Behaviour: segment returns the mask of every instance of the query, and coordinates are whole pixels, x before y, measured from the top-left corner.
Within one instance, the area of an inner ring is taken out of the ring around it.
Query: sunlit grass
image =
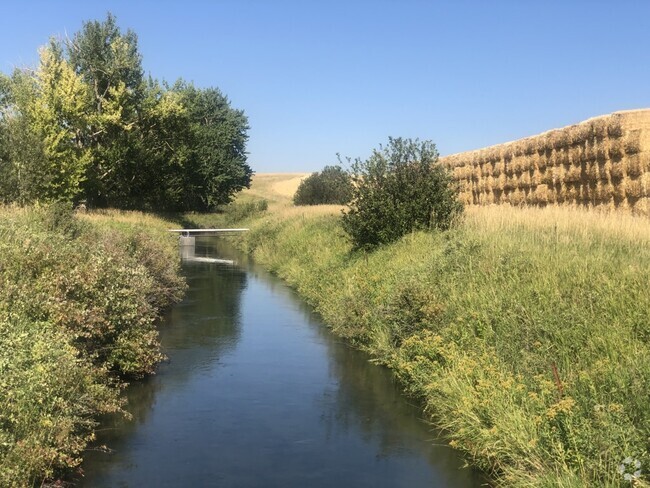
[[[293,207],[286,198],[263,214],[249,216],[245,224],[252,229],[241,242],[257,260],[295,287],[322,315],[335,332],[371,353],[376,360],[392,367],[408,391],[422,399],[432,420],[448,432],[453,446],[464,451],[502,483],[511,486],[631,486],[619,471],[622,461],[628,458],[641,461],[641,479],[634,480],[635,486],[645,486],[650,464],[650,321],[650,220],[628,214],[567,207],[519,208],[505,206],[469,207],[456,229],[446,233],[415,233],[369,254],[353,253],[339,222],[340,207]],[[259,185],[259,198],[268,198],[271,186]]]

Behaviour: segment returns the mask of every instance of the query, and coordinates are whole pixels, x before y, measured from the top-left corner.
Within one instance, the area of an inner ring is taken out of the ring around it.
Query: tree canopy
[[[36,201],[87,201],[89,205],[156,210],[211,210],[230,201],[236,192],[249,186],[252,174],[246,158],[248,122],[243,111],[232,108],[227,97],[216,88],[200,88],[181,80],[172,85],[144,76],[136,35],[132,30],[121,31],[113,15],[108,14],[105,20],[84,22],[81,30],[65,41],[53,39],[40,50],[39,63],[35,69],[19,69],[10,76],[0,74],[0,201],[24,204]]]
[[[293,198],[294,205],[345,204],[351,200],[353,190],[352,181],[350,175],[339,166],[335,166],[327,166],[320,172],[313,173],[308,177],[302,180]]]

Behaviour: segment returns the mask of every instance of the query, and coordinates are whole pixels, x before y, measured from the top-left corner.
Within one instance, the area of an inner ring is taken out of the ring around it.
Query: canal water
[[[201,237],[197,239],[196,256],[236,259],[237,266],[199,262],[185,262],[183,267],[189,286],[185,299],[171,310],[161,326],[161,338],[168,360],[160,366],[157,374],[128,388],[130,420],[107,418],[98,434],[98,442],[109,447],[111,451],[89,450],[83,465],[84,476],[75,486],[96,487],[436,487],[476,487],[483,481],[443,440],[437,440],[435,431],[422,420],[421,410],[404,397],[388,369],[371,364],[367,355],[352,349],[329,332],[309,306],[278,279],[259,269],[221,240]]]

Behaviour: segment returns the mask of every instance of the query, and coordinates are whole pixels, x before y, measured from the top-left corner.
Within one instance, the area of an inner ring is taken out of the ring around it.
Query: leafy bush
[[[339,166],[326,166],[320,173],[318,172],[312,174],[301,182],[294,196],[294,205],[344,204],[348,203],[352,196],[353,189],[350,175]]]
[[[85,444],[92,439],[96,415],[120,410],[119,390],[125,376],[136,377],[152,372],[162,357],[155,322],[161,309],[180,299],[185,288],[184,281],[178,272],[177,246],[166,230],[170,224],[159,220],[142,221],[118,222],[116,216],[75,216],[69,203],[58,203],[41,207],[21,208],[0,206],[0,358],[0,486],[31,486],[79,465]]]
[[[111,388],[105,377],[105,372],[94,367],[87,361],[78,357],[78,351],[71,344],[65,331],[46,322],[36,322],[21,318],[0,318],[0,487],[37,486],[43,478],[54,478],[61,468],[76,468],[81,462],[80,456],[89,440],[93,439],[94,417],[99,414],[120,411],[121,404],[117,388]]]
[[[351,238],[355,249],[368,249],[397,240],[404,235],[417,230],[448,229],[462,211],[462,205],[458,200],[458,191],[448,170],[437,163],[438,153],[433,142],[389,137],[389,145],[373,151],[372,155],[365,161],[358,159],[353,163],[353,194],[349,209],[343,216],[343,228]]]

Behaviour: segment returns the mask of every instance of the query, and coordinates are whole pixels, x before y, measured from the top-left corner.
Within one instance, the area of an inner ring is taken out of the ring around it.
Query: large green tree
[[[138,112],[144,96],[145,87],[136,34],[130,30],[122,34],[113,15],[109,13],[103,22],[95,21],[85,22],[80,30],[67,43],[68,57],[75,71],[87,84],[93,108],[89,114],[85,141],[92,151],[92,160],[87,176],[85,187],[86,196],[94,205],[133,206],[131,186],[138,174],[140,164],[137,148]]]
[[[183,208],[192,208],[202,210],[212,210],[220,205],[229,203],[236,192],[250,186],[252,171],[246,161],[246,149],[248,121],[243,111],[234,109],[230,105],[228,98],[215,88],[199,89],[190,84],[178,82],[173,89],[181,95],[182,104],[187,108],[190,125],[189,151],[184,183],[185,192],[182,204]]]
[[[17,70],[12,77],[0,76],[0,201],[29,202],[37,200],[88,200],[89,205],[154,210],[211,210],[230,201],[234,193],[250,185],[252,172],[246,161],[247,119],[242,111],[231,108],[228,98],[215,88],[199,88],[181,81],[171,87],[152,78],[144,79],[136,33],[129,30],[122,33],[113,15],[109,14],[104,21],[89,21],[64,44],[54,41],[42,49],[39,67],[33,70]]]
[[[41,49],[39,66],[35,71],[17,70],[11,79],[4,78],[2,84],[4,94],[1,98],[2,128],[5,149],[0,170],[3,181],[3,199],[27,203],[34,201],[73,200],[82,192],[81,185],[84,180],[90,156],[82,141],[87,113],[86,87],[64,58],[60,44],[53,40],[49,45]]]

